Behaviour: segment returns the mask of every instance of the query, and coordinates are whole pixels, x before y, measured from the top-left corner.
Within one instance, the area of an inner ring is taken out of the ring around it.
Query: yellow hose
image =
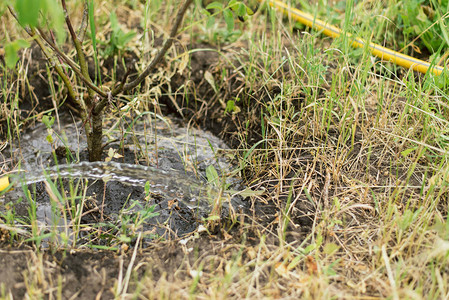
[[[10,184],[8,176],[2,176],[4,177],[0,177],[0,192],[1,192],[7,188]]]
[[[439,75],[443,72],[444,68],[440,66],[433,65],[432,68],[430,63],[397,52],[374,43],[369,43],[370,52],[383,60],[389,61],[397,65],[420,72],[425,74],[429,69],[434,75]],[[335,38],[341,36],[341,30],[338,28],[313,17],[313,16],[277,0],[269,0],[269,5],[279,10],[286,15],[293,17],[294,19],[311,28],[322,31],[325,35]],[[355,48],[361,48],[365,47],[366,41],[359,38],[355,38],[351,45]],[[347,34],[349,38],[353,35]],[[265,0],[260,0],[258,1],[262,2]]]

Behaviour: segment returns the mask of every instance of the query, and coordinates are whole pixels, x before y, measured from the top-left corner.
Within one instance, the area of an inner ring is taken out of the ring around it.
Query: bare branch
[[[72,39],[75,43],[75,40],[78,40],[77,36],[75,32],[71,23],[71,21],[69,17],[67,9],[65,0],[61,0],[61,2],[64,12],[64,14],[67,26],[69,30]]]
[[[84,52],[83,53],[82,45],[75,32],[72,25],[66,8],[66,4],[65,0],[61,0],[62,4],[64,10],[66,23],[68,28],[74,45],[78,56],[80,70],[84,78],[91,83],[92,83],[91,79],[88,72],[88,68]],[[94,94],[94,91],[98,93],[97,89],[92,88],[92,84],[87,84],[88,88],[88,93],[90,98],[93,98]],[[105,97],[101,93],[102,97]],[[86,82],[85,80],[82,81]]]
[[[78,35],[80,41],[83,42],[87,28],[88,23],[88,5],[87,0],[84,3],[83,15],[81,23],[79,28]]]
[[[173,43],[174,39],[177,34],[180,24],[182,23],[183,17],[187,9],[193,0],[186,0],[178,12],[173,26],[168,39],[165,42],[163,46],[159,51],[156,56],[151,62],[145,70],[133,81],[123,86],[120,86],[112,92],[113,97],[114,96],[123,91],[127,91],[132,89],[141,83],[150,73],[154,69],[164,56]]]
[[[48,54],[41,38],[35,34],[34,34],[36,42],[38,44],[47,60],[52,63],[53,66],[60,77],[64,83],[67,89],[69,95],[80,107],[84,108],[83,105],[82,101],[80,101],[77,97],[75,92],[73,88],[73,85],[69,78],[61,67],[55,63],[49,53]]]
[[[42,30],[38,29],[39,34],[45,41],[56,53],[58,55],[66,62],[82,81],[91,89],[97,93],[102,97],[107,97],[107,93],[98,88],[95,84],[93,84],[89,77],[86,78],[78,68],[76,64],[68,57],[55,45],[49,40],[43,32]]]

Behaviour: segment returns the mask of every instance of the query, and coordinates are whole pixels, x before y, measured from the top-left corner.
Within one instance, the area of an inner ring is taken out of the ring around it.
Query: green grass
[[[180,36],[180,44],[208,43],[206,48],[217,47],[218,61],[209,70],[217,87],[217,94],[204,94],[189,80],[189,65],[183,72],[187,77],[183,88],[177,91],[168,90],[164,84],[183,66],[182,49],[174,47],[167,56],[166,64],[153,75],[156,85],[144,87],[137,95],[123,96],[106,118],[116,129],[131,137],[140,135],[128,119],[161,114],[160,98],[188,95],[192,121],[202,124],[203,118],[225,118],[236,126],[235,131],[226,133],[227,139],[239,145],[233,153],[246,184],[256,191],[249,200],[258,207],[268,204],[273,208],[267,219],[261,211],[245,216],[235,215],[233,231],[226,232],[226,225],[210,236],[210,244],[202,240],[206,232],[192,234],[185,246],[168,240],[144,250],[136,241],[136,231],[151,209],[141,208],[143,218],[127,219],[122,215],[123,227],[95,227],[78,222],[84,211],[76,204],[87,202],[84,182],[71,182],[69,195],[62,193],[58,182],[47,181],[46,188],[52,192],[52,208],[61,215],[62,229],[54,227],[42,233],[36,223],[33,193],[23,186],[32,209],[28,221],[18,220],[13,211],[3,215],[1,220],[10,233],[9,245],[15,246],[29,241],[36,252],[34,262],[23,272],[26,289],[30,297],[42,297],[51,286],[57,291],[63,287],[62,279],[51,273],[39,248],[43,238],[49,238],[52,249],[78,249],[77,241],[67,240],[69,226],[74,233],[86,230],[94,246],[102,237],[109,241],[103,247],[112,253],[126,244],[130,251],[118,253],[122,264],[112,289],[115,296],[158,298],[344,298],[443,299],[449,294],[448,152],[449,124],[445,79],[414,73],[372,58],[365,49],[350,49],[343,39],[332,40],[301,26],[273,11],[262,8],[246,22],[236,22],[237,34],[231,37],[213,27],[207,26],[207,18],[197,10],[186,18],[193,24]],[[357,1],[348,15],[342,2],[331,5],[319,0],[319,5],[310,7],[312,13],[368,40],[387,45],[398,50],[416,37],[405,33],[396,17],[406,1],[371,2]],[[25,61],[20,61],[16,71],[2,68],[1,113],[8,143],[13,144],[21,139],[21,129],[32,119],[40,120],[42,116],[38,114],[21,117],[19,83],[26,85]],[[144,15],[145,4],[129,0],[129,6],[117,8],[128,13],[128,18],[151,24],[154,31],[168,30],[174,3],[157,4]],[[174,264],[165,265],[152,255],[152,247],[176,247],[185,257]],[[62,100],[61,84],[48,67],[47,75],[55,112]],[[97,30],[100,37],[107,37],[109,15],[99,9]],[[146,49],[151,41],[138,33],[137,39],[130,43],[131,49]],[[239,111],[230,112],[220,103],[234,99]],[[137,156],[148,156],[146,145],[141,145],[134,139]],[[129,103],[127,115],[118,116],[118,110],[135,98],[142,100]],[[210,228],[225,221],[213,217],[203,225]],[[138,69],[150,53],[138,52]],[[128,32],[126,19],[117,12],[119,21]],[[205,79],[199,84],[213,91],[209,80]],[[2,297],[8,300],[8,287],[2,287]],[[217,17],[217,27],[225,26],[224,20]],[[221,198],[216,203],[214,212],[220,212]],[[417,53],[409,48],[404,52]],[[8,38],[0,35],[1,42]]]

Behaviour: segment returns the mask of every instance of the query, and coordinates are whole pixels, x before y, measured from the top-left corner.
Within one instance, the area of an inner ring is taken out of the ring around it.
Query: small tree
[[[60,77],[67,89],[68,95],[79,105],[87,139],[89,161],[101,161],[103,128],[103,113],[108,104],[119,94],[129,92],[143,82],[158,64],[172,45],[187,9],[194,0],[186,0],[181,4],[174,20],[170,34],[157,54],[142,73],[133,80],[128,82],[129,71],[124,76],[123,81],[112,83],[112,90],[107,90],[93,82],[88,73],[87,56],[83,48],[83,38],[87,29],[88,22],[91,22],[91,30],[94,48],[95,46],[95,26],[93,26],[93,0],[85,0],[84,5],[84,16],[77,34],[75,31],[68,12],[65,0],[61,0],[60,4],[55,0],[1,0],[0,9],[5,8],[15,17],[19,24],[38,45],[48,61]],[[8,67],[14,67],[18,59],[17,50],[29,46],[28,42],[24,40],[15,40],[5,46],[5,60]],[[77,60],[73,61],[59,46],[65,39],[67,32],[72,43],[76,50]],[[69,72],[73,72],[80,85],[75,85],[70,79]]]
[[[117,95],[129,92],[143,82],[159,63],[172,45],[187,9],[194,0],[186,0],[180,5],[176,15],[169,35],[156,55],[143,72],[133,80],[128,82],[129,71],[124,76],[121,82],[113,82],[111,90],[98,85],[89,76],[86,53],[83,47],[83,41],[89,22],[91,30],[92,45],[96,51],[95,27],[93,14],[94,0],[84,0],[83,18],[77,34],[74,29],[71,19],[67,10],[66,0],[49,0],[0,0],[0,15],[7,9],[18,22],[18,23],[39,46],[47,60],[59,76],[67,89],[68,96],[75,101],[81,109],[81,116],[85,129],[90,161],[101,161],[103,129],[103,114],[105,109]],[[215,15],[222,14],[226,23],[228,34],[234,30],[234,21],[237,16],[242,21],[254,13],[241,1],[237,0],[210,2],[205,9],[200,9],[209,25],[215,23]],[[5,47],[5,60],[8,67],[13,68],[18,60],[17,52],[21,48],[29,47],[29,42],[19,39],[9,43]],[[132,34],[125,34],[119,29],[115,15],[111,15],[111,22],[113,33],[111,38],[120,41],[121,46],[132,37]],[[65,41],[68,35],[76,51],[77,58],[75,62],[58,46]],[[77,81],[76,85],[70,79],[72,71]],[[94,61],[98,70],[98,61],[94,50]]]

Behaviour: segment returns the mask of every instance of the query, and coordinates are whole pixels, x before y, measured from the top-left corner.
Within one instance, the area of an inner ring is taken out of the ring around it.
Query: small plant
[[[90,161],[100,161],[103,149],[102,139],[103,135],[103,115],[106,108],[111,105],[116,97],[122,94],[130,93],[146,79],[159,63],[173,43],[186,12],[193,0],[186,0],[181,5],[173,21],[171,32],[152,61],[145,63],[146,67],[135,79],[128,81],[129,69],[119,81],[115,81],[102,83],[101,77],[93,79],[89,76],[88,63],[88,53],[92,53],[95,69],[100,71],[97,44],[107,45],[102,54],[107,57],[113,55],[121,55],[127,44],[137,35],[133,31],[125,32],[121,29],[115,13],[110,13],[110,21],[112,31],[108,42],[97,41],[94,14],[94,0],[84,0],[83,18],[77,31],[74,27],[65,0],[61,0],[60,4],[55,0],[5,0],[0,5],[0,12],[8,10],[30,37],[29,41],[22,39],[13,40],[5,45],[5,60],[8,67],[13,69],[19,58],[17,52],[22,48],[30,47],[30,41],[35,41],[41,49],[48,63],[60,77],[66,88],[68,97],[76,103],[80,109],[80,113],[87,139],[87,148]],[[226,24],[228,35],[234,31],[235,17],[243,21],[253,13],[242,1],[231,0],[226,5],[215,1],[202,10],[208,17],[208,23],[215,21],[215,15],[222,13]],[[76,51],[76,59],[68,56],[61,46],[68,37]],[[87,51],[85,36],[89,36],[93,51]],[[208,11],[218,11],[212,14]]]
[[[143,225],[147,223],[149,219],[150,219],[159,215],[159,213],[154,212],[156,205],[147,206],[149,205],[144,206],[137,200],[132,200],[130,206],[127,208],[122,210],[120,214],[121,227],[120,230],[120,240],[127,243],[131,242],[131,239],[137,236],[138,232],[142,230]]]
[[[434,1],[412,0],[414,1],[400,1],[404,5],[400,5],[399,14],[397,15],[398,23],[406,36],[419,37],[420,42],[432,53],[437,52],[441,46],[446,50],[449,44],[449,38],[446,24],[448,0]]]
[[[150,206],[148,203],[151,197],[150,184],[147,180],[145,187],[145,198],[144,198],[147,202],[144,206],[139,200],[132,200],[129,206],[121,211],[120,216],[121,225],[120,232],[120,240],[127,243],[131,242],[131,239],[137,236],[138,232],[142,230],[143,225],[147,223],[149,219],[150,219],[159,215],[160,213],[154,212],[156,204]]]
[[[116,14],[113,11],[110,15],[110,20],[112,32],[103,55],[107,57],[114,55],[119,55],[120,57],[122,51],[126,49],[126,45],[136,36],[136,32],[132,31],[125,33],[120,26],[118,22]]]
[[[210,31],[210,39],[216,42],[230,41],[233,42],[240,36],[242,32],[234,29],[235,25],[235,19],[238,18],[242,22],[246,21],[248,17],[255,13],[247,6],[242,1],[232,0],[226,3],[215,1],[207,5],[205,9],[201,11],[207,18],[205,29]],[[219,24],[215,21],[218,14],[222,14],[226,24],[226,28],[220,28]]]
[[[100,161],[103,148],[102,142],[103,132],[103,114],[106,107],[113,102],[114,98],[120,94],[129,92],[142,83],[162,59],[167,51],[172,45],[186,11],[193,0],[187,0],[181,5],[176,16],[169,36],[165,41],[162,47],[152,61],[148,63],[146,69],[133,80],[128,82],[128,73],[126,73],[120,82],[113,82],[107,85],[113,88],[108,89],[91,79],[88,72],[87,55],[84,46],[84,37],[89,23],[93,49],[96,50],[96,31],[93,14],[94,8],[94,0],[84,0],[84,16],[77,33],[75,30],[70,17],[65,0],[62,0],[60,5],[56,0],[7,0],[0,3],[0,11],[7,9],[16,19],[18,23],[39,46],[48,62],[63,81],[68,95],[81,109],[81,116],[86,133],[89,157],[89,161]],[[108,53],[116,53],[124,49],[125,45],[134,36],[133,32],[125,33],[120,29],[115,15],[111,15],[112,34],[110,43],[106,49]],[[20,39],[8,43],[5,47],[6,62],[8,67],[13,67],[18,60],[18,50],[29,46],[29,42]],[[76,61],[67,55],[60,46],[68,34],[76,51],[77,57]],[[94,51],[94,60],[98,71],[98,60]],[[72,74],[77,78],[75,83]]]

